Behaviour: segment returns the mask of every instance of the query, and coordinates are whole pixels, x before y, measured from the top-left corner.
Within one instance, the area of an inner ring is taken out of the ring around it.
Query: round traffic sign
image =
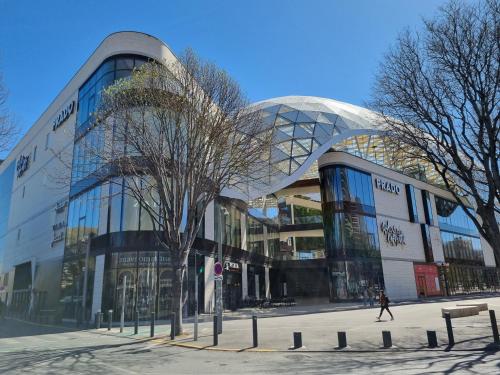
[[[215,276],[221,276],[223,272],[223,268],[221,263],[220,262],[216,262],[214,265],[214,270]]]

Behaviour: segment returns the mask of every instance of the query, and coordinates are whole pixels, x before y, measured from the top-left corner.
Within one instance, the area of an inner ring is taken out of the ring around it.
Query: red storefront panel
[[[438,296],[442,295],[442,292],[439,281],[438,267],[434,264],[415,264],[414,267],[416,284],[417,292],[418,296]]]

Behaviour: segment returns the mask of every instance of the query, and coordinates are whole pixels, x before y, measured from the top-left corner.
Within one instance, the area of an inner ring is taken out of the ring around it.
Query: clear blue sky
[[[188,47],[192,48],[202,57],[212,61],[225,69],[240,83],[250,100],[254,101],[283,95],[310,95],[327,97],[360,105],[369,99],[374,73],[384,53],[402,29],[408,27],[413,29],[421,27],[421,17],[432,15],[444,1],[432,0],[233,0],[216,1],[172,0],[165,1],[131,0],[110,1],[106,0],[0,0],[0,69],[10,93],[8,105],[24,132],[29,128],[107,34],[122,30],[135,30],[151,34],[161,39],[178,54]]]

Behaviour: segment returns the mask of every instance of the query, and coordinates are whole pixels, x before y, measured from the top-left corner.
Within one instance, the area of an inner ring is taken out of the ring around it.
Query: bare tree
[[[189,253],[202,222],[201,217],[209,203],[218,197],[223,189],[242,189],[249,179],[254,180],[266,174],[271,138],[271,134],[260,120],[260,115],[246,112],[247,103],[237,83],[215,65],[203,62],[193,52],[187,52],[177,63],[166,65],[153,62],[145,64],[127,80],[122,80],[103,91],[100,107],[96,115],[96,127],[101,134],[95,148],[94,169],[105,172],[103,176],[122,176],[126,178],[125,193],[134,198],[150,218],[159,244],[170,256],[173,269],[173,279],[171,311],[177,315],[177,334],[182,331],[183,282]]]
[[[499,166],[500,150],[499,99],[500,70],[500,3],[496,0],[473,3],[465,3],[453,1],[441,8],[436,19],[424,20],[424,27],[421,33],[404,32],[398,39],[396,45],[388,52],[377,76],[372,107],[383,115],[383,120],[389,125],[389,136],[405,147],[405,152],[408,156],[432,165],[448,189],[476,226],[479,232],[494,249],[496,260],[500,264],[500,235],[498,219],[500,214],[500,181]],[[471,204],[475,210],[469,210]]]
[[[6,108],[6,104],[8,93],[3,83],[2,75],[0,75],[0,152],[4,152],[8,150],[12,144],[14,140],[16,133],[16,129],[13,121]]]

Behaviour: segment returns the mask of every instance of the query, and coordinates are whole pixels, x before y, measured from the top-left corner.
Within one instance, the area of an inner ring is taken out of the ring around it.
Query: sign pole
[[[121,312],[120,329],[120,333],[122,333],[124,328],[124,322],[125,306],[126,290],[126,286],[127,276],[125,275],[123,279],[122,288],[122,307]]]
[[[216,306],[217,324],[217,328],[218,334],[222,334],[222,308],[223,310],[222,303],[222,278],[216,278]],[[222,252],[223,230],[223,217],[222,208],[223,207],[219,206],[219,232],[218,253],[217,260],[222,266]]]
[[[198,272],[197,255],[197,251],[195,248],[194,260],[195,268],[194,266],[195,273],[194,277],[195,289],[194,294],[195,292],[195,304],[194,325],[194,341],[198,341]]]

